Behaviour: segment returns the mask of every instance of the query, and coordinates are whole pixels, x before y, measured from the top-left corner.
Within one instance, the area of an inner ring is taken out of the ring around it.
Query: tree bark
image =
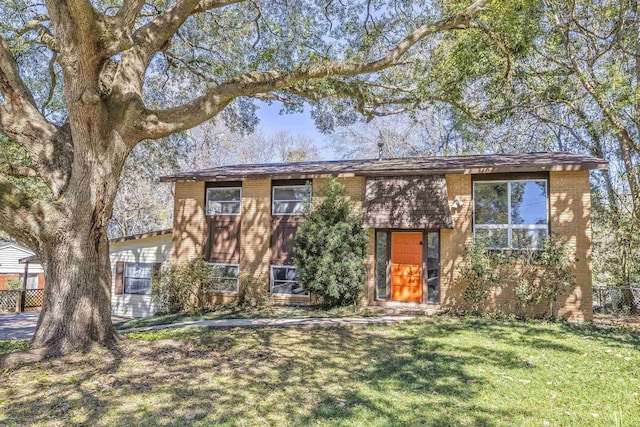
[[[32,342],[32,349],[42,349],[44,354],[57,355],[73,350],[86,349],[94,345],[107,345],[118,339],[111,320],[111,273],[107,232],[107,225],[110,218],[121,172],[129,150],[116,131],[111,128],[112,122],[103,120],[101,125],[88,121],[83,124],[76,122],[74,143],[75,153],[71,175],[65,198],[59,201],[57,210],[44,213],[44,228],[37,253],[45,270],[46,283],[43,306]]]
[[[47,281],[44,291],[43,307],[37,324],[36,331],[31,343],[33,348],[44,349],[46,354],[57,355],[73,350],[86,349],[95,344],[107,345],[116,339],[116,333],[111,320],[111,275],[107,239],[105,234],[97,235],[86,229],[81,233],[70,230],[62,233],[60,240],[44,247],[42,251],[42,260]]]

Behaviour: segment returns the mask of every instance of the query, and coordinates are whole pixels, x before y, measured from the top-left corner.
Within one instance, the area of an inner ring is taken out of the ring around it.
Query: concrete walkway
[[[415,316],[382,315],[384,316],[345,318],[269,318],[225,319],[192,321],[188,321],[170,324],[128,329],[120,331],[120,333],[126,333],[150,331],[171,328],[194,327],[217,327],[221,328],[236,327],[277,327],[300,326],[333,326],[356,325],[388,324],[399,323],[411,320],[415,318]]]
[[[382,315],[384,316],[341,318],[267,318],[229,319],[188,321],[171,324],[153,326],[123,330],[118,332],[125,333],[140,332],[170,328],[193,327],[261,327],[316,326],[334,326],[380,324],[388,324],[404,322],[412,319],[416,316]],[[31,338],[34,332],[40,311],[32,312],[0,314],[0,341]],[[114,323],[125,320],[124,318],[112,316]]]
[[[17,313],[10,313],[0,314],[0,341],[6,341],[18,339],[24,339],[31,338],[35,330],[40,311],[29,311],[31,312]],[[112,321],[115,323],[130,319],[117,316],[112,316]]]
[[[0,341],[6,341],[16,339],[30,338],[34,332],[40,312],[38,311],[29,311],[31,312],[17,313],[12,313],[0,314]]]

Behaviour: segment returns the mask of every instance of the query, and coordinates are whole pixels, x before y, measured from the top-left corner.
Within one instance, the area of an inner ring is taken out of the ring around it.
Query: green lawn
[[[269,305],[253,308],[240,308],[236,306],[220,306],[214,311],[201,314],[187,314],[183,313],[167,315],[160,315],[134,319],[122,322],[116,324],[116,329],[121,330],[190,321],[205,320],[251,318],[292,318],[315,317],[350,317],[375,316],[385,314],[383,311],[373,311],[360,307],[340,307],[329,309],[312,306],[296,306]]]
[[[253,425],[444,426],[449,425],[490,426],[640,426],[640,336],[637,332],[565,324],[509,323],[440,317],[424,318],[400,325],[323,328],[179,329],[130,334],[117,351],[98,350],[85,355],[77,354],[3,373],[0,385],[0,425],[200,425]]]

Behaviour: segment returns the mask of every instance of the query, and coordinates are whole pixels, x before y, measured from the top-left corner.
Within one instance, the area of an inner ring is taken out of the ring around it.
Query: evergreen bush
[[[356,304],[362,295],[366,272],[364,263],[368,242],[368,235],[364,229],[361,216],[354,213],[354,203],[345,196],[345,187],[332,177],[319,192],[320,202],[312,206],[297,231],[294,241],[295,264],[298,272],[298,279],[305,289],[321,298],[324,305],[333,306]]]

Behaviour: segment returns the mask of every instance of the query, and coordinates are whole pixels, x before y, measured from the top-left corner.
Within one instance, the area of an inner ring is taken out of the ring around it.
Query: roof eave
[[[357,176],[420,175],[447,174],[476,174],[528,172],[561,171],[596,170],[608,170],[608,161],[601,160],[590,162],[563,163],[544,165],[512,165],[484,167],[416,169],[390,169],[370,171],[364,170],[329,172],[272,173],[241,174],[235,175],[177,175],[160,177],[160,182],[217,182],[252,179],[318,179],[331,177],[346,178]]]

